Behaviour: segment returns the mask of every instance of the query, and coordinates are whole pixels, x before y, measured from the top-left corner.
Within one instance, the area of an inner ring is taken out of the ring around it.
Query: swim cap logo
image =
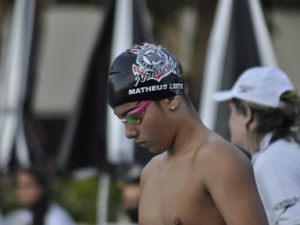
[[[157,46],[152,44],[145,43],[141,48],[133,49],[130,52],[137,55],[136,63],[137,65],[133,64],[132,67],[133,74],[135,75],[136,84],[134,85],[137,86],[141,82],[145,82],[149,80],[155,80],[159,82],[163,78],[167,76],[172,73],[176,73],[175,68],[176,68],[176,64],[173,59],[164,52],[161,48],[161,46]]]

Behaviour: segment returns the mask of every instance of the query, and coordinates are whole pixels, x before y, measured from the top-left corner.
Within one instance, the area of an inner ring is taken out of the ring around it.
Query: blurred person
[[[133,162],[126,166],[123,170],[123,175],[122,177],[123,183],[121,192],[123,209],[124,209],[130,221],[134,223],[138,223],[138,206],[140,195],[140,178],[142,170],[149,161],[154,155],[146,149],[136,146],[134,156]]]
[[[142,165],[136,164],[138,163],[133,163],[128,169],[123,179],[124,182],[121,193],[123,206],[125,211],[129,218],[131,222],[136,223],[138,223],[138,206],[140,195],[141,190],[140,189],[140,177],[142,169]]]
[[[2,215],[1,208],[0,210],[0,225],[4,225],[4,220]]]
[[[181,66],[177,59],[164,47],[146,43],[136,45],[120,54],[113,62],[108,76],[108,102],[117,117],[124,123],[126,136],[145,148],[158,155],[152,158],[143,170],[141,177],[141,189],[139,201],[139,225],[165,225],[169,224],[178,225],[190,224],[231,225],[267,225],[267,220],[255,183],[251,165],[246,156],[233,145],[205,127],[202,123],[187,94]]]
[[[229,125],[231,136],[231,141],[238,146],[247,151],[252,155],[252,161],[255,177],[259,192],[266,210],[270,225],[293,225],[300,224],[300,153],[299,136],[300,102],[299,97],[295,91],[293,85],[285,73],[278,68],[274,67],[255,67],[247,70],[239,77],[231,90],[217,93],[213,96],[216,101],[222,101],[229,100],[230,116],[229,121]]]
[[[75,225],[75,223],[66,210],[52,200],[51,195],[49,184],[49,177],[40,168],[32,167],[33,168],[19,170],[16,177],[16,190],[17,198],[20,203],[24,208],[24,209],[13,212],[8,216],[6,225]]]

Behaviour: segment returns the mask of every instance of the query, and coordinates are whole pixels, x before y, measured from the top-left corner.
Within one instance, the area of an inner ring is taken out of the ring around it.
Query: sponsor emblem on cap
[[[132,66],[132,70],[135,77],[136,82],[135,87],[141,82],[145,82],[149,80],[155,80],[159,82],[163,78],[171,74],[172,73],[176,73],[176,62],[161,49],[161,46],[146,43],[140,48],[130,50],[132,54],[137,54],[136,65],[134,63]]]
[[[254,88],[254,87],[243,85],[239,85],[239,92],[242,93],[248,92],[253,90]]]

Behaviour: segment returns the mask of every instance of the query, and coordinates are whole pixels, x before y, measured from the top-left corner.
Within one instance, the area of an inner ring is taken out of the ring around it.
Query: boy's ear
[[[180,104],[180,100],[179,96],[175,96],[168,98],[164,99],[164,100],[166,104],[168,109],[172,111],[176,111],[176,108],[177,110]]]

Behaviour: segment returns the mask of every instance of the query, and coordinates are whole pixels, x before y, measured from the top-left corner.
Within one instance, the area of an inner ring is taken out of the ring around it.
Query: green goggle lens
[[[124,119],[123,117],[122,122],[132,124],[137,124],[141,122],[141,119],[140,119],[138,114],[134,114],[136,115],[127,115]]]
[[[146,101],[145,101],[139,106],[135,109],[134,109],[125,115],[125,117],[121,119],[123,123],[136,124],[140,124],[142,121],[144,114],[144,113],[146,109],[150,104],[153,101],[148,100]]]

